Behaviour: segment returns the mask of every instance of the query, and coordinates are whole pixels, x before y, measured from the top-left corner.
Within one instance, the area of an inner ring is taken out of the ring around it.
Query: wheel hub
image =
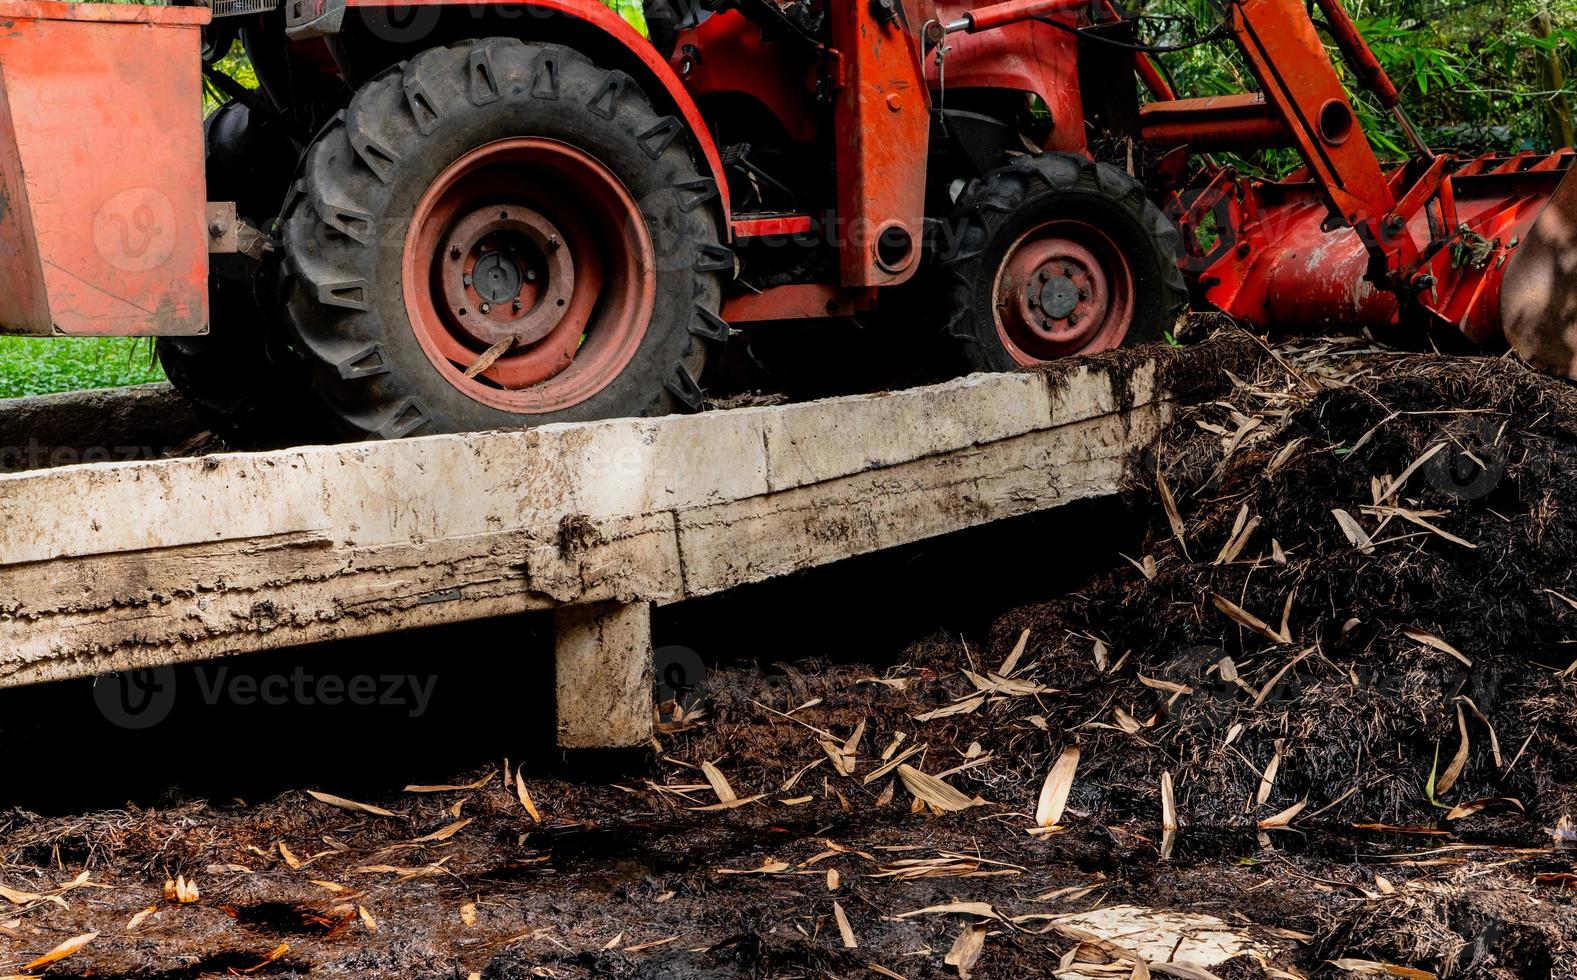
[[[1039,300],[1042,311],[1051,319],[1066,319],[1076,308],[1081,298],[1081,289],[1069,275],[1056,275],[1050,277],[1040,289]]]
[[[414,210],[402,257],[402,290],[411,329],[434,368],[465,396],[508,413],[547,414],[579,405],[609,385],[634,358],[651,321],[656,292],[656,252],[640,206],[615,173],[588,152],[559,141],[537,137],[506,138],[474,148],[437,176]]]
[[[550,334],[562,319],[575,286],[574,262],[558,228],[542,214],[524,207],[487,205],[471,212],[454,226],[444,241],[445,264],[442,275],[446,317],[460,333],[487,347],[511,338],[515,345],[531,344]]]
[[[1072,354],[1093,352],[1119,346],[1133,316],[1133,280],[1126,257],[1099,228],[1088,222],[1073,220],[1050,221],[1024,234],[1010,248],[999,271],[994,290],[994,302],[999,332],[1016,361],[1029,365]]]

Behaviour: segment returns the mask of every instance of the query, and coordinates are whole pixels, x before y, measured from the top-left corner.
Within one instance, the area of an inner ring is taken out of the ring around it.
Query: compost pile
[[[290,792],[260,804],[173,799],[161,806],[55,818],[15,812],[0,823],[0,973],[177,978],[215,975],[391,977],[920,977],[1511,978],[1577,976],[1577,923],[1570,856],[1577,799],[1577,592],[1569,559],[1577,545],[1577,391],[1504,361],[1401,355],[1343,341],[1275,347],[1237,333],[1167,359],[1162,373],[1185,402],[1159,446],[1133,459],[1131,500],[1144,547],[1067,595],[1004,613],[981,639],[942,633],[870,661],[658,665],[669,690],[649,757],[601,775],[551,757],[493,764],[436,785]],[[979,556],[1032,567],[1060,556]],[[1144,360],[1120,353],[1105,359],[1120,374]],[[346,759],[377,748],[372,735]]]

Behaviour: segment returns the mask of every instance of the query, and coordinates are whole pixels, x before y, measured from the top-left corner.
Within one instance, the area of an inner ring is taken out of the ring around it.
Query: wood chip
[[[842,946],[847,949],[858,949],[858,943],[844,910],[840,903],[834,900],[833,905],[834,916],[842,938]]]

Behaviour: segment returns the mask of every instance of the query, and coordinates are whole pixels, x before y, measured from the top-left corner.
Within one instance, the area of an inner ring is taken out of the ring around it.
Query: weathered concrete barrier
[[[1132,450],[1152,441],[1173,405],[1157,381],[1157,359],[1080,365],[1057,374],[983,375],[895,393],[695,415],[145,462],[106,463],[0,476],[0,687],[184,662],[529,610],[578,607],[560,615],[560,737],[567,745],[634,744],[648,733],[651,715],[649,608],[1117,490]]]

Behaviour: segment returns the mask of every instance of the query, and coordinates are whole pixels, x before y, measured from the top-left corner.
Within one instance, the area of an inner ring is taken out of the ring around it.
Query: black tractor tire
[[[282,343],[269,271],[233,257],[214,257],[209,283],[210,331],[207,335],[158,338],[155,349],[168,379],[192,404],[202,422],[234,446],[247,448],[308,439],[321,431],[320,421],[302,397],[307,394],[303,369]],[[206,174],[210,200],[236,202],[239,215],[261,229],[271,224],[292,181],[298,153],[280,119],[258,119],[245,104],[230,101],[216,110],[205,120]]]
[[[293,341],[309,361],[314,387],[338,429],[353,439],[496,429],[561,422],[658,415],[704,407],[700,383],[708,345],[726,340],[728,329],[718,316],[723,276],[734,274],[734,255],[721,244],[716,183],[696,165],[682,122],[658,112],[633,80],[565,46],[494,37],[429,49],[366,83],[314,143],[285,214],[286,310]],[[606,386],[575,404],[548,412],[507,411],[473,397],[444,377],[421,346],[402,292],[404,243],[422,197],[451,164],[480,147],[516,137],[551,138],[589,155],[618,178],[638,206],[656,254],[653,310],[633,356]]]
[[[1130,346],[1160,340],[1187,307],[1188,292],[1177,261],[1181,239],[1178,229],[1147,196],[1142,185],[1121,169],[1068,153],[1026,155],[971,183],[964,189],[948,231],[953,237],[941,253],[939,277],[948,318],[944,335],[967,371],[1010,371],[1023,368],[999,332],[993,285],[1014,244],[1038,225],[1057,220],[1084,222],[1101,229],[1130,265],[1133,283],[1133,312],[1119,346]]]

